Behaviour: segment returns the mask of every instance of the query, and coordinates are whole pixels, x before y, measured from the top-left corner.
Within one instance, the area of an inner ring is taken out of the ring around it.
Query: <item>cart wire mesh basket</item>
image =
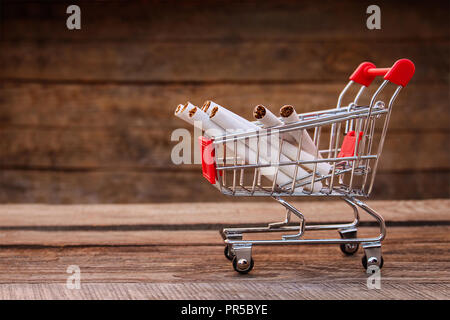
[[[226,228],[220,231],[225,243],[225,256],[232,261],[234,269],[240,273],[246,273],[253,269],[252,245],[323,244],[338,244],[343,252],[348,255],[356,253],[361,243],[365,253],[362,259],[364,268],[371,271],[382,267],[381,243],[386,234],[385,222],[381,215],[359,199],[369,196],[373,188],[377,170],[386,135],[393,104],[401,89],[407,85],[415,70],[414,64],[409,59],[400,59],[390,68],[376,68],[373,63],[365,62],[359,65],[340,94],[337,103],[336,108],[299,114],[297,122],[245,132],[236,132],[212,138],[201,137],[203,176],[223,194],[233,196],[262,196],[271,197],[286,208],[286,220],[259,227],[237,228]],[[293,197],[337,197],[343,200],[353,209],[354,221],[350,223],[307,225],[303,214],[284,198]],[[380,233],[377,237],[357,238],[357,228],[359,224],[359,209],[373,217],[379,225]],[[335,239],[304,239],[305,232],[314,230],[338,230],[340,237]],[[312,139],[317,151],[312,158],[306,159],[302,157],[302,135],[312,132]],[[296,159],[283,156],[285,134],[297,136]],[[280,239],[270,240],[243,240],[243,233],[265,233],[276,232],[285,233]],[[378,75],[385,78],[372,95],[367,106],[358,103]],[[238,150],[239,146],[250,146],[257,153],[252,162],[239,156]],[[354,84],[362,85],[349,105],[343,105],[344,98]],[[268,143],[276,148],[270,148],[270,161],[261,161],[260,153],[267,152]],[[378,98],[388,86],[393,93],[384,98]],[[291,225],[291,214],[300,220],[299,224]],[[283,172],[291,172],[290,180],[280,179],[281,175],[286,176]],[[298,171],[307,173],[299,176]]]

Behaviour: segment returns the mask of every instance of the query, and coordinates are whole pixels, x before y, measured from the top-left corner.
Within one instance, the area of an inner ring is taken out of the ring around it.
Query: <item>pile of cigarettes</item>
[[[201,108],[196,106],[189,102],[178,105],[174,115],[204,131],[205,135],[212,138],[223,136],[231,132],[248,132],[286,125],[299,121],[299,117],[292,105],[285,105],[280,110],[280,117],[275,116],[270,110],[262,105],[258,105],[254,108],[253,115],[260,125],[251,122],[212,101],[206,101]],[[284,162],[300,160],[313,161],[321,158],[316,146],[307,131],[303,129],[301,134],[297,131],[281,133],[282,143],[274,143],[266,138],[260,138],[260,144],[269,146],[271,155],[276,155],[278,162]],[[276,179],[276,183],[279,187],[290,185],[294,179],[297,185],[311,180],[311,173],[316,165],[316,173],[320,175],[326,175],[330,172],[331,164],[324,162],[289,165],[279,166],[279,170],[274,170],[274,166],[261,168],[261,174],[272,181]],[[273,160],[270,156],[256,149],[255,145],[244,140],[238,140],[235,144],[227,143],[226,148],[233,154],[237,154],[244,164],[266,164]],[[321,181],[315,181],[314,186],[303,183],[305,190],[317,192],[323,188]],[[297,145],[301,145],[300,155],[298,149]]]

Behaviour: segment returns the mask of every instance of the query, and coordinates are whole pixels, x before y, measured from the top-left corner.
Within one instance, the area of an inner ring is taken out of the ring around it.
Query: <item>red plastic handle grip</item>
[[[384,79],[403,87],[406,86],[414,74],[415,68],[413,62],[407,59],[400,59],[394,63],[394,65],[390,68],[377,68],[373,63],[369,62],[365,62],[361,63],[349,79],[367,87],[372,83],[376,76],[384,76]]]
[[[384,79],[403,87],[407,85],[413,76],[415,72],[415,65],[411,60],[407,59],[401,59],[396,61],[384,77]]]
[[[391,69],[389,68],[370,68],[366,70],[367,74],[375,76],[382,76],[386,75],[386,73]]]

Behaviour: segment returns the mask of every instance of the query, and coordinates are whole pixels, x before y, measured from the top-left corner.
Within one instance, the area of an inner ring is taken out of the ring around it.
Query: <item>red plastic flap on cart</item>
[[[354,156],[354,153],[356,141],[356,136],[355,138],[356,132],[354,131],[349,131],[345,137],[342,144],[341,149],[338,155],[339,158],[346,157],[350,157]],[[359,139],[358,143],[362,140],[363,132],[359,132]]]
[[[212,184],[216,184],[216,171],[215,154],[215,150],[212,145],[212,139],[207,138],[200,135],[199,139],[201,150],[202,168],[203,176]]]

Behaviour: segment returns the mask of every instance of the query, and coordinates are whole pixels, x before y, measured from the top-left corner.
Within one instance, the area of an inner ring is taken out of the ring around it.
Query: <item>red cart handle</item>
[[[405,59],[400,59],[394,63],[394,65],[390,68],[377,68],[373,63],[369,62],[365,62],[361,63],[349,79],[367,87],[372,83],[376,76],[384,76],[384,79],[403,87],[405,87],[411,79],[415,71],[415,67],[412,61]]]

